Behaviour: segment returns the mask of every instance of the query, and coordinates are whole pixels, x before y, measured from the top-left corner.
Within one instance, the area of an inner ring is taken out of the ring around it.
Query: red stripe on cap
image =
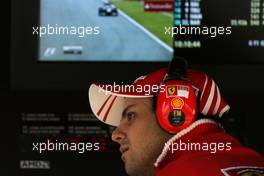
[[[108,102],[112,95],[110,95],[105,101],[97,113],[97,114],[99,117],[106,104]]]
[[[117,96],[115,96],[111,103],[104,116],[103,121],[105,122],[110,111],[115,100],[116,100]]]
[[[212,97],[213,90],[211,93],[212,83],[213,85],[213,80],[208,77],[207,76],[208,80],[206,86],[205,85],[204,89],[202,93],[204,95],[200,97],[200,112],[202,112],[205,116],[207,113],[209,108],[208,106],[209,106],[208,102],[209,104],[208,100],[211,94]],[[207,108],[206,106],[207,105]]]
[[[212,78],[207,75],[203,72],[188,69],[187,72],[187,76],[193,85],[198,88],[201,94],[200,99],[199,110],[202,114],[207,115],[218,115],[219,117],[225,112],[229,110],[230,108],[221,95],[220,91],[217,85]],[[211,89],[213,85],[216,87],[212,89],[211,91]]]
[[[210,106],[208,113],[208,115],[214,115],[213,112],[216,105],[217,99],[217,94],[218,96],[217,91],[217,86],[215,83],[214,95],[211,103]]]

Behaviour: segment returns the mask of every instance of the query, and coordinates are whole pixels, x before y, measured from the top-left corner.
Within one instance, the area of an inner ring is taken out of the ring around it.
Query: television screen
[[[263,63],[264,61],[264,10],[264,0],[226,0],[212,1],[190,0],[175,0],[174,5],[174,28],[166,32],[174,36],[174,47],[175,55],[179,55],[184,56],[194,63],[232,63],[236,64],[245,63]]]
[[[112,2],[97,0],[40,0],[40,21],[39,26],[35,26],[33,33],[39,36],[39,61],[93,61],[144,62],[165,62],[171,60],[173,53],[172,45],[173,41],[172,37],[164,34],[164,26],[173,26],[173,1],[172,4],[172,10],[167,12],[156,10],[147,10],[148,6],[146,7],[142,1],[133,1],[125,0]]]

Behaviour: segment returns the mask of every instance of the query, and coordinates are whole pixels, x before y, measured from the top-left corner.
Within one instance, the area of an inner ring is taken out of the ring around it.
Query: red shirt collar
[[[178,157],[185,152],[187,151],[183,151],[179,150],[174,152],[174,153],[170,151],[171,147],[173,143],[181,141],[182,142],[190,142],[194,140],[198,137],[200,137],[206,134],[214,132],[219,132],[224,131],[222,127],[218,124],[212,120],[208,119],[200,119],[202,120],[198,120],[191,125],[187,128],[181,131],[175,135],[167,142],[166,143],[162,151],[162,152],[157,159],[154,165],[157,168],[161,168],[175,158],[176,155]]]

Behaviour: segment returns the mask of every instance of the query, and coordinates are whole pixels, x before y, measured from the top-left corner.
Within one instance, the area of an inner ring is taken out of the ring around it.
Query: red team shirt
[[[172,137],[165,146],[161,154],[158,158],[155,164],[155,172],[157,176],[264,176],[264,160],[261,155],[250,149],[241,145],[235,138],[225,133],[223,129],[216,123],[210,120],[203,119],[195,122],[189,127]],[[182,144],[182,151],[180,148],[180,144]]]

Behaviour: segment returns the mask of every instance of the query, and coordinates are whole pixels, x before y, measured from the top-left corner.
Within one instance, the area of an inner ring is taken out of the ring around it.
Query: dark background
[[[3,105],[1,109],[2,119],[1,127],[2,141],[2,161],[4,161],[3,173],[9,173],[5,175],[79,175],[83,174],[90,175],[100,175],[104,174],[113,175],[124,175],[123,166],[118,152],[90,153],[86,155],[58,154],[51,154],[47,156],[25,155],[21,152],[19,147],[23,141],[18,140],[21,133],[21,121],[20,117],[22,112],[57,112],[61,113],[74,112],[90,112],[87,96],[87,90],[91,81],[95,80],[99,80],[103,82],[112,82],[113,80],[129,82],[141,74],[146,73],[162,66],[166,66],[166,63],[145,64],[143,63],[75,63],[39,63],[36,58],[37,50],[37,40],[31,34],[32,25],[37,22],[37,15],[33,15],[38,13],[37,2],[32,0],[18,3],[17,5],[12,7],[15,13],[10,13],[3,14],[9,22],[13,19],[12,23],[5,25],[12,27],[5,32],[7,39],[4,43],[7,48],[3,50],[1,69],[1,100]],[[262,75],[264,75],[264,64],[231,64],[218,62],[220,63],[210,64],[196,64],[190,66],[205,71],[216,80],[225,98],[230,105],[232,109],[230,116],[234,122],[232,132],[240,139],[242,143],[255,149],[264,155],[263,129],[262,131],[264,121],[263,114],[264,85]],[[19,162],[21,158],[26,159],[34,159],[34,157],[47,158],[54,162],[54,166],[52,170],[46,171],[39,170],[33,171],[25,171],[19,170]],[[11,3],[7,7],[11,8]],[[103,169],[98,170],[98,167]]]

